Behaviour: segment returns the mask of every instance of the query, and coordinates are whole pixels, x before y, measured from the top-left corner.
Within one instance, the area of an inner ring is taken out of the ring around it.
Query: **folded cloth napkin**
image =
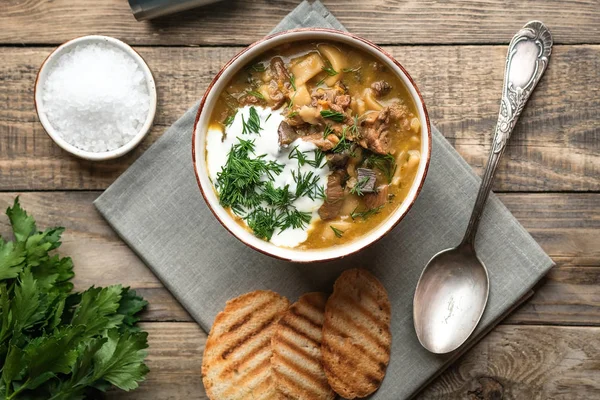
[[[98,210],[122,238],[154,272],[205,331],[209,331],[214,318],[228,299],[252,290],[269,289],[279,292],[294,301],[304,292],[318,290],[329,291],[333,281],[342,269],[360,266],[371,269],[387,288],[392,306],[392,355],[386,378],[372,399],[403,399],[412,396],[455,358],[457,354],[441,356],[429,353],[419,344],[414,331],[412,317],[412,298],[419,275],[430,258],[439,251],[459,243],[467,224],[480,181],[467,164],[433,126],[433,147],[429,172],[421,194],[404,220],[382,240],[359,254],[337,262],[299,265],[273,259],[246,247],[222,227],[205,204],[196,183],[191,158],[191,138],[197,103],[168,129],[163,136],[94,202]],[[489,302],[475,336],[483,334],[528,293],[532,287],[554,264],[493,193],[489,198],[477,238],[477,252],[488,268],[491,286]],[[312,4],[303,2],[276,27],[275,31],[304,27],[325,27],[343,30],[342,26],[319,1]]]

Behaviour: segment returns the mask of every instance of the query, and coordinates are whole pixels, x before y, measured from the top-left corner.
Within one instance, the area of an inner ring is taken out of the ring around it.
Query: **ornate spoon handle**
[[[475,237],[485,204],[490,192],[497,167],[513,129],[527,101],[547,67],[553,42],[551,34],[545,25],[539,21],[530,21],[513,38],[509,45],[506,61],[503,89],[499,115],[492,148],[474,207],[462,244],[473,245]]]

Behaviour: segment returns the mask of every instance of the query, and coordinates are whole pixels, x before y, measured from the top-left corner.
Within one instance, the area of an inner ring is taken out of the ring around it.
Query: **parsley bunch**
[[[10,220],[15,240],[6,242],[0,235],[0,397],[7,399],[40,399],[61,400],[86,398],[114,386],[127,391],[137,388],[148,371],[145,361],[148,335],[135,327],[138,320],[136,314],[148,304],[132,290],[118,285],[102,288],[92,287],[82,293],[72,292],[73,264],[71,259],[50,253],[61,245],[60,239],[64,229],[59,227],[38,231],[34,219],[21,208],[17,197],[6,213]]]

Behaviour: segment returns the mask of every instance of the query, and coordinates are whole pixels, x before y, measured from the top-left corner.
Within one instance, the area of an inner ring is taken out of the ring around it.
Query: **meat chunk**
[[[242,96],[239,100],[240,105],[244,106],[249,105],[256,105],[261,103],[261,99],[260,99],[256,96],[248,94]]]
[[[328,154],[327,157],[327,162],[330,168],[345,168],[345,167],[348,162],[350,156],[350,152],[349,151],[345,151],[341,153]]]
[[[299,137],[298,133],[285,121],[282,121],[278,127],[279,145],[282,146],[287,146]]]
[[[351,98],[350,95],[340,95],[335,98],[335,104],[343,109],[344,109],[348,108],[351,102]]]
[[[270,63],[270,69],[274,79],[282,86],[290,80],[290,77],[283,61],[280,57],[274,57]]]
[[[326,197],[323,204],[319,209],[318,213],[322,220],[329,220],[337,217],[343,204],[344,192],[342,185],[346,177],[346,172],[340,169],[335,171],[329,176],[326,191]]]
[[[375,191],[376,178],[376,174],[374,170],[367,168],[358,168],[357,171],[358,175],[357,176],[357,183],[360,187],[360,192],[365,193],[371,193]]]
[[[338,138],[333,135],[329,135],[326,139],[319,133],[315,133],[317,134],[312,134],[300,137],[306,141],[315,144],[320,150],[324,151],[328,151],[333,149],[337,143],[333,141]]]
[[[370,113],[362,122],[362,138],[359,144],[363,147],[380,154],[386,154],[389,152],[390,142],[388,135],[388,131],[390,123],[389,114],[389,108],[386,108],[378,113]]]
[[[279,85],[275,80],[271,80],[267,86],[267,90],[270,98],[273,102],[273,109],[278,109],[283,106],[286,101],[288,97],[282,90]]]
[[[376,97],[382,97],[389,93],[392,88],[392,86],[387,82],[383,80],[379,81],[376,81],[371,84],[371,88],[374,92]]]
[[[368,209],[374,209],[385,205],[388,200],[389,185],[385,184],[387,185],[382,185],[377,188],[377,192],[373,193],[366,194],[364,197],[365,204]]]
[[[392,121],[400,121],[403,130],[406,121],[409,121],[407,130],[410,126],[410,113],[406,105],[398,104],[393,104],[386,107],[378,113],[372,112],[361,122],[362,130],[362,140],[359,142],[361,146],[380,154],[386,154],[389,152],[390,142],[388,135],[389,128]]]
[[[268,84],[267,89],[270,98],[274,103],[273,108],[276,109],[280,108],[287,100],[290,87],[290,83],[289,82],[290,78],[284,63],[280,57],[274,57],[270,63],[270,71],[273,78]]]

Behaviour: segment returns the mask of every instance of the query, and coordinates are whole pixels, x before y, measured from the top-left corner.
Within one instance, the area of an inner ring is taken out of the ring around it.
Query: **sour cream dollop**
[[[293,172],[297,174],[298,170],[303,174],[312,171],[319,179],[319,185],[326,189],[328,177],[331,172],[326,164],[318,168],[305,163],[301,166],[296,158],[290,158],[290,154],[297,151],[305,152],[308,159],[314,159],[314,151],[318,149],[314,144],[301,139],[297,139],[287,147],[279,147],[278,127],[284,119],[281,109],[277,110],[255,106],[246,106],[237,110],[237,112],[232,123],[224,131],[222,125],[214,124],[209,127],[207,135],[207,166],[210,178],[214,185],[217,181],[217,175],[226,163],[228,155],[233,145],[238,144],[238,138],[254,141],[255,148],[254,155],[259,156],[264,155],[265,161],[275,161],[284,166],[283,171],[278,175],[274,176],[273,184],[275,188],[283,188],[288,184],[290,192],[295,193],[297,185],[293,177]],[[295,247],[306,241],[315,221],[319,219],[318,210],[323,204],[324,199],[320,198],[311,199],[307,196],[302,196],[291,203],[298,211],[312,213],[311,222],[303,228],[288,228],[283,231],[278,227],[269,241],[277,246],[288,247]],[[242,116],[245,121],[249,121],[251,108],[255,109],[259,117],[261,130],[258,134],[243,134],[243,127]],[[269,180],[266,175],[263,180]]]

